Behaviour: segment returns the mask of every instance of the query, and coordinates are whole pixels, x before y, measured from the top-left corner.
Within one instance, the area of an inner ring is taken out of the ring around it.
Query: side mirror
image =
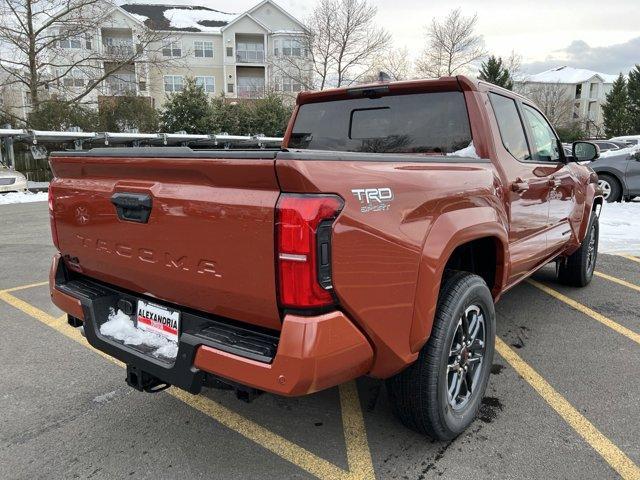
[[[572,155],[576,162],[591,161],[595,160],[600,157],[600,152],[599,147],[595,144],[590,142],[582,141],[577,141],[572,144]]]

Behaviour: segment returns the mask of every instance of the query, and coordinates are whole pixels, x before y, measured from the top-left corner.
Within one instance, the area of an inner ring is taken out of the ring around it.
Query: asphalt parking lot
[[[414,479],[437,478],[640,478],[640,259],[633,257],[600,255],[595,280],[582,291],[556,285],[550,265],[535,275],[533,282],[523,284],[506,294],[497,306],[499,339],[490,384],[479,418],[464,435],[450,443],[433,442],[404,428],[393,418],[382,383],[368,378],[304,398],[285,399],[265,394],[249,404],[238,401],[231,391],[210,390],[197,398],[174,389],[154,395],[138,393],[125,384],[123,367],[92,350],[51,303],[45,282],[52,253],[46,202],[0,207],[0,418],[0,479],[66,478],[211,478],[220,479],[347,478]]]

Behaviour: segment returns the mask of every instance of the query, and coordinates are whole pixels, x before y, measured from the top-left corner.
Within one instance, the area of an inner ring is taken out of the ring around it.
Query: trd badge
[[[351,191],[353,195],[357,197],[361,204],[361,212],[364,213],[389,210],[390,206],[390,202],[394,199],[394,195],[392,189],[388,187],[381,187],[377,188],[372,188],[352,189]]]

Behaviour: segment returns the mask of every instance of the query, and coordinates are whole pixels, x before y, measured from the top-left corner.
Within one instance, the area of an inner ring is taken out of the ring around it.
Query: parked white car
[[[15,192],[21,192],[27,190],[27,179],[22,173],[0,166],[0,193]]]
[[[623,142],[631,145],[640,145],[640,135],[626,135],[628,136],[624,136],[614,137],[608,140],[613,141]]]

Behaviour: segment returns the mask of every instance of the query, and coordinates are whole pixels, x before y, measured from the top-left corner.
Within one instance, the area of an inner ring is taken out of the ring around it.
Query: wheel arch
[[[625,181],[624,180],[624,172],[619,171],[613,168],[603,167],[594,170],[596,174],[600,175],[601,173],[612,176],[616,180],[620,186],[621,190],[621,194],[623,198],[627,196],[628,193]]]
[[[507,281],[509,259],[508,238],[506,223],[506,216],[493,207],[474,207],[445,213],[438,217],[429,231],[424,242],[415,294],[414,309],[410,337],[410,347],[412,352],[418,352],[429,337],[435,315],[442,279],[446,268],[453,267],[478,274],[488,281],[494,300],[498,299]],[[480,251],[486,256],[480,263],[476,263],[476,268],[470,268]],[[485,268],[492,262],[491,268]]]

